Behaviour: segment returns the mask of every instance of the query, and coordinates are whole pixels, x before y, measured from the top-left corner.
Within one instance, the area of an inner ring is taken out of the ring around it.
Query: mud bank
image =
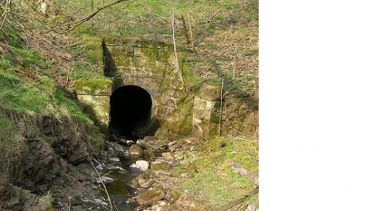
[[[102,137],[94,137],[90,136],[89,128],[80,125],[74,120],[67,117],[57,117],[49,115],[45,115],[27,114],[11,110],[2,110],[1,114],[15,125],[18,141],[18,147],[13,155],[3,159],[1,163],[0,186],[0,208],[6,210],[73,210],[102,209],[107,207],[105,200],[99,191],[95,180],[94,171],[87,159],[89,155],[93,157],[101,157],[100,153],[104,147]],[[16,141],[9,138],[9,142]]]

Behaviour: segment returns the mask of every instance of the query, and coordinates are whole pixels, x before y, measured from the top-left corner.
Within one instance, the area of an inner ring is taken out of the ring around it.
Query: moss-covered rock
[[[74,88],[76,93],[79,94],[91,94],[95,95],[102,94],[106,94],[110,95],[111,90],[112,86],[112,81],[109,79],[98,79],[92,78],[94,79],[84,79],[76,80],[75,83]]]
[[[78,100],[83,104],[89,106],[92,110],[94,117],[104,125],[108,124],[109,118],[109,97],[111,93],[112,84],[111,80],[107,79],[83,79],[75,81],[75,91],[77,95]]]
[[[151,205],[160,200],[164,198],[166,196],[161,188],[155,188],[146,191],[136,196],[136,202],[142,206],[147,206]]]

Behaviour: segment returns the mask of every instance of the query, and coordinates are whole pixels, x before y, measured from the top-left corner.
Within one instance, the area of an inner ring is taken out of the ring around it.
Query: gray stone
[[[142,178],[139,178],[137,182],[139,186],[139,187],[147,189],[151,187],[155,182],[154,180],[146,180]]]
[[[246,208],[246,211],[257,211],[260,209],[256,208],[258,207],[252,204],[248,204],[250,205]]]
[[[108,203],[100,199],[94,199],[94,203],[102,206],[108,206]]]
[[[136,168],[142,171],[146,171],[148,169],[149,165],[149,163],[147,161],[143,160],[137,160],[139,161],[135,161],[137,162],[131,165],[130,164],[130,168]]]
[[[103,165],[102,164],[98,164],[96,167],[96,169],[102,171],[103,169]]]

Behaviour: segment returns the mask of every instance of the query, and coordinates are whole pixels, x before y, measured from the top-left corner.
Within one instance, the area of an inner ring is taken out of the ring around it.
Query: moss
[[[161,127],[157,130],[156,136],[160,137],[167,136],[167,135],[171,137],[178,138],[185,137],[190,135],[192,131],[192,122],[193,98],[188,94],[183,95],[185,96],[180,97],[180,101],[177,108],[171,115],[169,118],[169,121],[163,123]]]
[[[197,84],[201,84],[204,80],[202,77],[195,74],[192,68],[189,63],[186,59],[188,57],[188,53],[184,53],[179,55],[182,55],[179,57],[180,67],[187,87],[191,87],[197,85]]]
[[[108,94],[110,90],[112,85],[112,81],[108,79],[79,79],[81,80],[76,80],[75,83],[74,88],[77,93],[79,92],[80,93],[82,92],[88,94],[95,94],[106,93]]]

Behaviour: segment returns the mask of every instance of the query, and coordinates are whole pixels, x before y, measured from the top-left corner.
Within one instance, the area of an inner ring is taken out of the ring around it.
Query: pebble
[[[112,157],[114,158],[109,158],[109,161],[116,162],[120,162],[120,159],[116,157]]]
[[[97,169],[101,171],[103,170],[103,166],[104,165],[100,164],[96,166],[96,170]]]
[[[97,204],[104,206],[108,206],[108,203],[103,201],[104,200],[98,199],[94,199],[94,202]]]
[[[251,204],[246,208],[246,211],[258,211],[259,210],[255,205]]]

